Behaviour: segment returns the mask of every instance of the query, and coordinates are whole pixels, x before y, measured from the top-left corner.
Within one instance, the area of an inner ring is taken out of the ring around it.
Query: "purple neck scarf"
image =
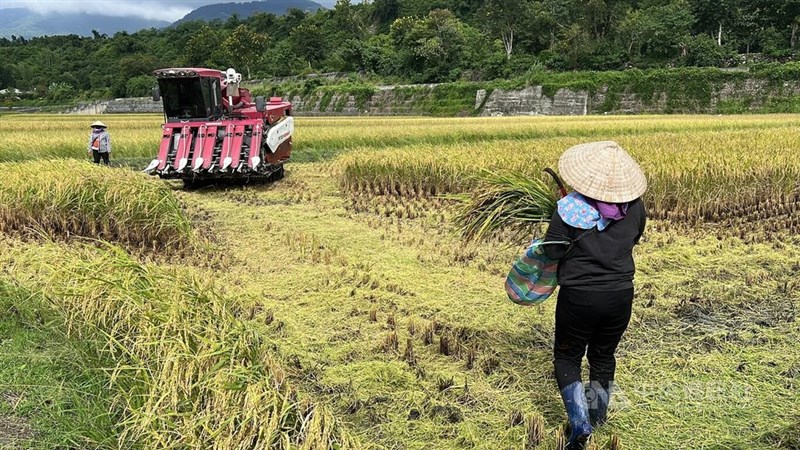
[[[622,219],[626,216],[629,203],[609,203],[587,198],[590,205],[597,209],[602,219],[603,218],[617,221]]]

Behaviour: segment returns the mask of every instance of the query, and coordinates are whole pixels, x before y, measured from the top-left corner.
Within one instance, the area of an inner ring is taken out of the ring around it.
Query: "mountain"
[[[278,15],[283,15],[289,10],[295,8],[306,11],[316,11],[320,9],[325,9],[322,5],[310,0],[264,0],[244,3],[222,3],[203,6],[196,9],[174,23],[176,24],[187,21],[198,20],[210,21],[216,19],[226,19],[234,13],[238,14],[242,19],[258,12],[272,13]]]
[[[119,31],[135,32],[142,29],[153,28],[161,28],[171,25],[165,21],[144,19],[132,17],[110,17],[97,14],[81,13],[74,13],[42,14],[33,12],[23,8],[5,8],[0,11],[0,36],[9,38],[13,35],[29,38],[34,36],[74,34],[85,36],[90,36],[93,29],[102,34],[112,35]]]

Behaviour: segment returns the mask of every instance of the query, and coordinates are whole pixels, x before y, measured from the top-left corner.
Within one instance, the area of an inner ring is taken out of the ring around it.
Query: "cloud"
[[[0,8],[24,8],[40,14],[56,14],[84,12],[116,17],[135,17],[153,20],[162,20],[171,22],[179,19],[198,7],[209,4],[220,3],[231,0],[0,0]]]

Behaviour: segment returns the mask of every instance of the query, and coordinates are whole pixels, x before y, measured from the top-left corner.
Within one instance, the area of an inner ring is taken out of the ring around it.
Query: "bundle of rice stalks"
[[[492,234],[501,230],[518,234],[529,233],[532,225],[549,221],[556,208],[557,197],[555,189],[540,179],[532,178],[516,173],[500,174],[484,170],[477,178],[477,187],[472,196],[459,196],[463,203],[455,219],[464,237],[469,240],[479,240],[487,238]]]
[[[111,363],[106,370],[122,430],[117,442],[119,448],[186,449],[299,449],[352,448],[358,447],[326,409],[301,399],[291,384],[266,330],[238,318],[235,312],[241,309],[235,299],[222,295],[210,284],[193,279],[190,274],[141,264],[117,246],[108,250],[86,249],[83,254],[66,253],[54,244],[11,258],[27,269],[16,274],[20,282],[40,289],[63,319],[70,336],[92,344],[93,357]]]
[[[0,232],[26,232],[31,230],[56,238],[75,236],[119,242],[135,247],[152,248],[164,248],[185,247],[192,239],[191,225],[173,193],[162,184],[154,182],[137,173],[100,167],[89,163],[68,160],[0,164],[3,182],[0,186]]]

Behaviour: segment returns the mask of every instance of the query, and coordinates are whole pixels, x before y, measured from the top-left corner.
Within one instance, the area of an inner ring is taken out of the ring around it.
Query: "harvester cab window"
[[[160,89],[164,100],[164,104],[165,112],[169,121],[185,120],[189,119],[208,118],[213,115],[212,100],[209,84],[200,78],[174,78],[159,80]]]
[[[210,78],[209,81],[211,97],[212,103],[211,102],[212,107],[211,107],[214,118],[216,119],[222,116],[223,112],[221,107],[220,92],[221,92],[220,83],[219,79],[214,78]]]

